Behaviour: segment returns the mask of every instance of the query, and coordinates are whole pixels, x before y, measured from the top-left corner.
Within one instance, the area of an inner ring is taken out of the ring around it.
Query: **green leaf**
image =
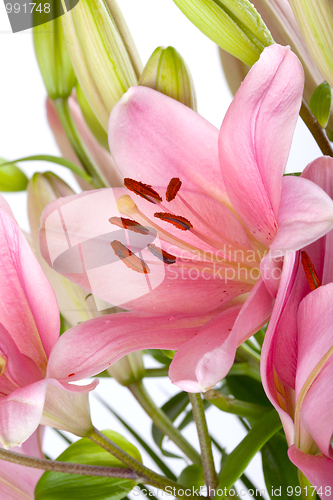
[[[265,406],[238,400],[233,397],[221,394],[218,390],[211,389],[204,394],[205,399],[209,400],[211,403],[222,411],[238,415],[244,417],[257,419],[261,417],[269,411],[269,407]]]
[[[163,473],[169,478],[175,481],[176,477],[163,461],[160,458],[151,448],[131,426],[118,415],[114,409],[101,398],[96,394],[95,396],[97,400],[113,414],[122,424],[133,436],[145,450],[150,456]]]
[[[79,167],[70,161],[63,158],[49,155],[34,155],[32,156],[25,157],[10,161],[5,161],[4,165],[12,165],[15,163],[30,161],[45,161],[57,164],[67,168],[77,175],[91,184],[92,178],[87,174]]]
[[[177,481],[180,484],[186,488],[199,488],[205,485],[205,478],[204,471],[202,466],[198,464],[193,464],[186,467],[181,473]]]
[[[151,355],[155,360],[162,364],[169,366],[172,360],[164,354],[162,350],[156,349],[148,349],[144,351],[146,352],[146,353]]]
[[[325,81],[317,87],[313,93],[310,99],[309,104],[310,109],[322,128],[326,127],[329,118],[331,105],[331,88],[329,84]]]
[[[35,491],[35,500],[57,500],[61,499],[80,500],[116,500],[124,498],[133,488],[136,484],[135,481],[126,479],[86,476],[54,472],[45,472],[37,484]],[[114,467],[126,467],[121,462],[96,444],[91,441],[87,438],[83,438],[69,446],[57,459],[58,461]],[[107,430],[102,432],[125,451],[137,460],[142,461],[140,454],[136,448],[121,435],[111,430]]]
[[[188,394],[185,392],[180,392],[174,396],[162,406],[163,413],[164,411],[173,423],[177,417],[184,411],[189,402]],[[183,458],[179,456],[171,453],[166,450],[162,447],[164,435],[153,423],[152,428],[152,435],[155,442],[160,449],[163,455],[168,457],[179,458]]]
[[[0,158],[0,192],[12,192],[25,191],[28,183],[28,179],[26,176],[16,165],[12,164],[8,165],[7,160]],[[1,165],[6,164],[6,167]]]
[[[286,492],[290,491],[291,493],[295,492],[295,487],[299,485],[297,469],[289,459],[287,454],[288,446],[284,435],[280,433],[277,433],[265,444],[261,450],[263,466],[263,470],[267,491],[271,498],[275,500],[277,495],[273,495],[272,491],[279,489],[286,494]],[[296,494],[292,494],[287,498],[296,499]],[[288,485],[290,488],[287,490]]]
[[[248,376],[227,376],[226,381],[229,392],[231,394],[238,400],[246,401],[252,403],[265,406],[272,406],[266,395],[264,391],[261,383]]]
[[[273,435],[280,430],[282,425],[278,413],[274,410],[272,410],[255,423],[247,435],[228,457],[222,469],[219,481],[219,487],[228,489],[238,480],[254,456]]]

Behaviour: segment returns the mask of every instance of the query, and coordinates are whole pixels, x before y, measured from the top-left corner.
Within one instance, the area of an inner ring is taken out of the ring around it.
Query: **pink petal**
[[[320,187],[308,180],[303,178],[288,176],[283,179],[283,185],[278,220],[279,227],[278,232],[271,247],[271,256],[278,256],[284,255],[288,251],[295,251],[310,244],[330,231],[333,227],[333,201]]]
[[[154,186],[167,186],[171,178],[179,177],[185,189],[203,193],[221,201],[227,201],[224,185],[220,173],[217,148],[218,136],[218,131],[198,114],[179,102],[149,88],[139,86],[130,88],[113,109],[110,117],[109,128],[109,142],[113,157],[122,175]]]
[[[46,391],[49,381],[45,380],[40,381],[15,390],[8,396],[0,399],[0,442],[9,447],[16,446],[28,439],[37,428],[40,423],[42,415]]]
[[[333,431],[332,412],[333,414],[333,393],[332,389],[333,379],[333,359],[331,356],[331,359],[325,366],[318,376],[306,395],[301,408],[301,415],[302,425],[305,425],[321,451],[325,455],[333,459],[333,452],[331,442]],[[301,438],[302,436],[302,427],[301,429]]]
[[[332,305],[333,283],[320,287],[310,293],[304,298],[299,307],[298,316],[298,358],[297,367],[296,390],[297,396],[302,387],[311,373],[333,345],[333,314]]]
[[[227,374],[233,363],[237,346],[237,337],[233,335],[232,328],[241,308],[241,305],[225,310],[198,330],[194,337],[180,347],[177,352],[170,366],[169,374],[171,381],[183,390],[189,392],[203,392],[214,386],[218,382]]]
[[[306,178],[317,184],[319,186],[333,199],[333,158],[329,157],[320,157],[309,164],[302,173],[302,177]],[[326,284],[333,281],[333,259],[331,258],[333,250],[333,231],[330,231],[324,238],[322,244],[326,251],[323,252],[320,259],[323,264],[322,284]],[[318,272],[317,268],[316,266],[317,274]]]
[[[0,300],[1,304],[0,313],[0,322],[7,329],[20,351],[35,361],[41,369],[45,368],[48,356],[59,334],[59,313],[54,293],[39,265],[28,243],[14,220],[4,211],[0,211],[0,251],[1,255],[0,268]]]
[[[316,487],[316,490],[321,498],[327,499],[331,499],[333,484],[333,460],[322,456],[315,456],[307,454],[298,449],[295,444],[288,449],[288,455],[290,459],[303,473],[308,479],[312,485]]]
[[[303,70],[297,58],[288,48],[277,45],[272,45],[264,50],[258,62],[253,66],[236,95],[223,121],[219,138],[219,150],[221,169],[227,192],[232,204],[241,220],[255,237],[268,248],[275,234],[281,191],[281,179],[287,160],[302,98],[303,84]]]
[[[237,279],[237,269],[225,263],[225,257],[233,256],[229,242],[244,253],[250,246],[243,227],[230,211],[214,200],[203,195],[198,195],[184,191],[181,197],[170,203],[173,213],[180,214],[190,219],[195,229],[204,235],[205,241],[200,240],[196,235],[189,231],[184,232],[154,217],[157,207],[135,195],[133,195],[139,209],[152,221],[169,233],[171,240],[167,243],[156,237],[138,236],[130,231],[125,231],[109,223],[109,217],[123,215],[118,212],[116,201],[119,197],[129,191],[121,188],[110,190],[99,190],[59,199],[49,205],[43,213],[40,243],[42,255],[54,269],[108,303],[123,306],[127,309],[136,310],[159,315],[174,314],[201,314],[215,309],[236,296],[250,291],[254,282],[244,282]],[[115,239],[121,241],[128,247],[128,239],[134,244],[142,243],[139,257],[148,264],[150,271],[147,275],[138,273],[128,267],[115,255],[109,243]],[[146,248],[147,243],[152,243],[177,257],[177,263],[167,267]],[[216,241],[217,247],[213,247],[209,244],[210,240]],[[209,257],[212,253],[217,262],[210,262]],[[188,245],[192,245],[193,253],[187,252]],[[150,227],[150,222],[142,221],[146,226]],[[179,243],[174,238],[180,238]],[[134,213],[133,219],[137,219]]]
[[[280,407],[279,391],[276,385],[276,372],[279,368],[281,359],[275,351],[279,322],[292,292],[298,267],[295,263],[296,261],[295,254],[292,253],[285,255],[283,268],[279,288],[274,307],[265,338],[262,350],[261,359],[261,374],[263,386],[268,397],[278,412],[284,427],[288,443],[292,444],[294,428],[292,418]],[[293,346],[292,350],[283,351],[283,356],[286,352],[292,364],[296,354],[297,345],[292,342],[287,347]],[[284,387],[287,392],[288,387]]]
[[[52,351],[48,366],[48,377],[56,377],[60,381],[65,382],[74,381],[97,374],[128,353],[147,348],[177,349],[197,332],[199,327],[211,318],[199,317],[178,318],[170,316],[154,317],[129,313],[120,313],[113,315],[108,315],[85,322],[70,329],[62,335]],[[75,358],[71,355],[75,351]],[[78,341],[80,346],[77,350]]]

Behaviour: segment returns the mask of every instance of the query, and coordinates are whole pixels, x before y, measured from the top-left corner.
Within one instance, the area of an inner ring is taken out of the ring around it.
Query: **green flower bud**
[[[60,312],[62,316],[68,325],[74,326],[81,322],[91,319],[101,314],[97,309],[94,298],[84,290],[55,271],[48,265],[42,257],[39,248],[39,232],[41,215],[47,204],[60,197],[74,195],[74,191],[61,179],[51,172],[35,173],[28,185],[28,214],[31,232],[32,245],[37,258],[43,270],[51,284],[56,296]]]
[[[28,179],[26,176],[16,165],[12,164],[1,167],[1,164],[6,163],[6,160],[0,158],[0,192],[10,192],[25,191],[28,183]]]
[[[320,85],[319,85],[312,95],[309,102],[309,106],[312,112],[321,126],[321,127],[325,128],[327,125],[329,119],[331,107],[331,88],[327,82],[324,82]]]
[[[86,123],[90,130],[101,145],[109,152],[108,138],[107,134],[103,127],[100,124],[89,104],[80,86],[81,85],[77,85],[76,90],[77,100],[81,110]]]
[[[186,63],[177,50],[172,47],[158,47],[153,53],[147,63],[142,73],[139,81],[139,85],[146,86],[156,90],[178,101],[195,110],[196,110],[196,96],[193,81]]]
[[[68,49],[76,75],[82,90],[92,110],[102,127],[107,130],[109,116],[112,109],[129,87],[137,84],[138,61],[133,65],[133,58],[134,48],[129,53],[130,39],[125,36],[128,32],[120,12],[114,0],[80,0],[76,6],[64,14],[61,18]],[[124,33],[125,40],[121,37]],[[65,5],[63,0],[63,5],[65,11]]]
[[[127,355],[116,362],[107,369],[108,373],[114,378],[116,379],[118,383],[124,386],[128,386],[136,382],[141,380],[145,375],[145,370],[142,357],[142,351],[138,351]]]
[[[313,59],[326,81],[333,87],[333,33],[332,29],[333,21],[333,5],[332,0],[290,0],[290,4],[292,8],[307,47]]]
[[[180,484],[186,488],[199,488],[205,486],[205,480],[204,471],[202,466],[198,464],[193,464],[186,467],[181,473],[177,481]]]
[[[33,28],[33,36],[35,53],[48,95],[53,99],[69,97],[76,82],[75,74],[69,56],[64,36],[60,17],[54,18],[58,10],[60,13],[60,3],[54,2],[50,13],[43,15],[50,17],[50,21],[46,23]]]
[[[274,43],[272,36],[253,5],[247,0],[174,0],[175,3],[189,19],[193,23],[207,36],[223,49],[235,56],[242,61],[251,66],[257,61],[263,49],[268,46]]]

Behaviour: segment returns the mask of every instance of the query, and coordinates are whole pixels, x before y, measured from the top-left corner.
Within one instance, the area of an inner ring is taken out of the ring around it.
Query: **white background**
[[[35,154],[45,154],[58,155],[58,151],[46,121],[44,105],[46,93],[34,55],[31,30],[12,35],[3,2],[0,2],[0,66],[1,70],[0,87],[0,156],[9,159],[13,159]],[[192,25],[170,0],[118,0],[128,23],[144,64],[157,46],[174,46],[186,60],[193,76],[197,93],[199,113],[219,128],[231,99],[220,65],[217,47]],[[128,391],[118,386],[115,381],[103,379],[97,391],[106,399],[151,443],[149,420]],[[212,408],[208,412],[209,425],[213,436],[230,451],[235,447],[244,435],[243,429],[236,418]],[[295,138],[288,165],[288,171],[301,171],[309,161],[320,155],[319,149],[301,121],[297,127]],[[99,429],[108,428],[117,430],[132,439],[92,396],[92,410],[93,422]],[[166,379],[149,379],[146,384],[158,404],[162,404],[178,390]],[[23,230],[29,230],[26,212],[26,193],[5,194]],[[77,189],[77,185],[68,171],[52,164],[40,163],[23,163],[22,168],[29,177],[36,171],[52,170],[65,179],[72,187]],[[67,445],[60,439],[55,439],[55,431],[49,430],[46,435],[45,450],[50,457],[56,457]],[[258,455],[249,466],[248,473],[258,487],[265,488]],[[196,447],[197,440],[194,426],[190,426],[184,433]],[[180,472],[185,465],[181,460],[170,460],[171,466],[176,473]],[[143,453],[145,464],[152,465],[148,457]]]

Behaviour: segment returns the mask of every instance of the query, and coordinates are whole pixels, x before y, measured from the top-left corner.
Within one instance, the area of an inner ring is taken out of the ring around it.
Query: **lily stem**
[[[75,124],[70,111],[67,98],[58,98],[53,101],[57,111],[60,120],[66,134],[78,158],[84,169],[92,178],[91,184],[96,188],[103,188],[108,186],[105,180],[99,171],[97,166],[83,143]]]
[[[333,149],[324,129],[320,125],[311,111],[304,99],[303,99],[300,111],[300,115],[306,125],[316,141],[320,149],[324,155],[333,157]]]
[[[214,491],[218,485],[218,480],[215,468],[212,451],[211,440],[208,430],[205,414],[203,402],[201,394],[189,393],[190,402],[191,402],[194,420],[196,424],[199,440],[201,451],[203,469],[204,469],[205,480],[208,491],[208,496],[214,496]]]
[[[184,497],[184,488],[177,483],[157,473],[146,467],[124,451],[115,443],[106,436],[96,429],[94,428],[93,432],[89,437],[89,439],[96,443],[123,463],[128,467],[140,478],[140,482],[160,489],[181,499]],[[194,500],[194,495],[186,497],[191,500]]]
[[[153,401],[143,385],[142,381],[138,381],[128,386],[133,395],[152,420],[156,427],[173,441],[194,464],[201,464],[201,459],[200,455],[175,427],[169,418],[160,408],[156,406],[155,402]]]
[[[129,469],[121,468],[89,465],[76,463],[62,462],[32,457],[0,448],[0,459],[10,462],[29,467],[49,471],[73,474],[106,477],[121,478],[139,480],[140,478],[136,473]]]

